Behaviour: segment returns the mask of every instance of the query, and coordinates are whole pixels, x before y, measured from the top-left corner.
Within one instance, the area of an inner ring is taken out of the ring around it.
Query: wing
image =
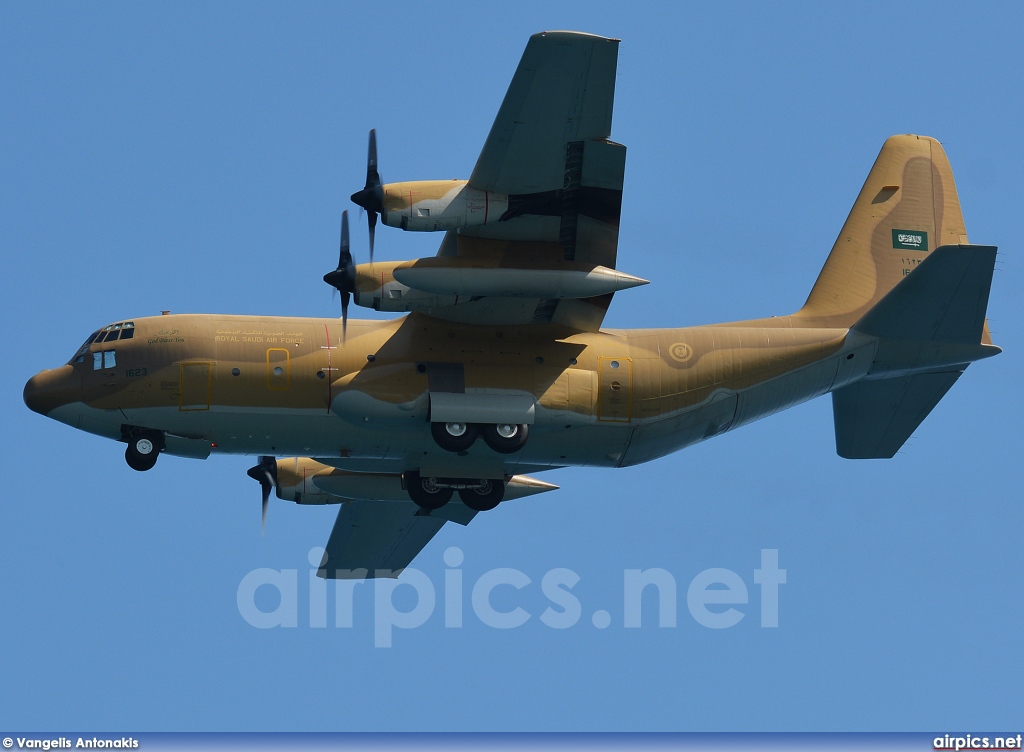
[[[567,147],[570,143],[610,138],[617,56],[618,40],[575,32],[542,32],[531,37],[481,152],[469,182],[472,187],[507,195],[530,194],[562,188]]]
[[[336,579],[356,579],[382,577],[396,578],[426,545],[447,521],[453,521],[466,526],[476,513],[462,504],[451,504],[425,515],[413,501],[351,501],[342,504],[326,547],[325,554],[317,573],[321,578]]]
[[[471,188],[508,196],[508,207],[500,221],[448,233],[437,256],[456,257],[477,268],[538,268],[580,270],[598,266],[615,269],[626,148],[609,140],[613,106],[618,40],[581,33],[563,31],[538,33],[530,39],[470,179]],[[587,298],[543,298],[524,295],[520,297],[486,297],[428,310],[432,316],[478,323],[497,324],[554,323],[585,331],[598,330],[611,299],[611,293]]]

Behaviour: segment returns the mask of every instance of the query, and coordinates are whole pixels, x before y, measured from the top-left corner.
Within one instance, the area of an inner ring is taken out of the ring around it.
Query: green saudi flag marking
[[[892,240],[893,248],[922,251],[928,251],[928,243],[927,232],[914,230],[892,229]]]

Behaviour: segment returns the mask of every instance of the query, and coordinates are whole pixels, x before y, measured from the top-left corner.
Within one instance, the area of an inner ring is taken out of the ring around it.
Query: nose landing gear
[[[125,452],[126,463],[134,470],[139,471],[146,471],[152,469],[155,465],[163,446],[162,436],[158,433],[148,432],[138,432],[128,437],[128,445]]]

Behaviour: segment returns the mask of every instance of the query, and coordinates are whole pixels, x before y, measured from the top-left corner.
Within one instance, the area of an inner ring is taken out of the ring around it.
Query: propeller
[[[271,491],[277,484],[277,463],[275,458],[271,456],[260,456],[258,464],[247,471],[247,475],[260,483],[262,492],[262,518],[261,535],[265,530],[265,526],[269,499]]]
[[[325,282],[341,293],[341,300],[343,327],[343,340],[347,332],[347,316],[350,293],[355,293],[356,273],[352,255],[350,250],[348,220],[347,211],[342,211],[341,234],[338,267],[334,270],[322,276]]]
[[[366,181],[363,189],[353,194],[350,199],[367,212],[369,235],[370,263],[373,261],[375,228],[377,221],[378,213],[383,212],[383,191],[377,167],[377,153],[375,129],[370,129],[369,138]]]

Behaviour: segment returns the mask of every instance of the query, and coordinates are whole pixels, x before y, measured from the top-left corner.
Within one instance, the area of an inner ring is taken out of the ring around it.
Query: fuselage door
[[[274,391],[284,391],[290,388],[290,351],[285,348],[268,348],[266,352],[267,388]]]
[[[209,410],[210,406],[211,382],[211,362],[203,363],[180,363],[180,384],[179,411],[198,411]]]
[[[598,399],[598,421],[610,423],[629,423],[631,419],[632,405],[632,364],[629,358],[598,357],[600,388]]]

